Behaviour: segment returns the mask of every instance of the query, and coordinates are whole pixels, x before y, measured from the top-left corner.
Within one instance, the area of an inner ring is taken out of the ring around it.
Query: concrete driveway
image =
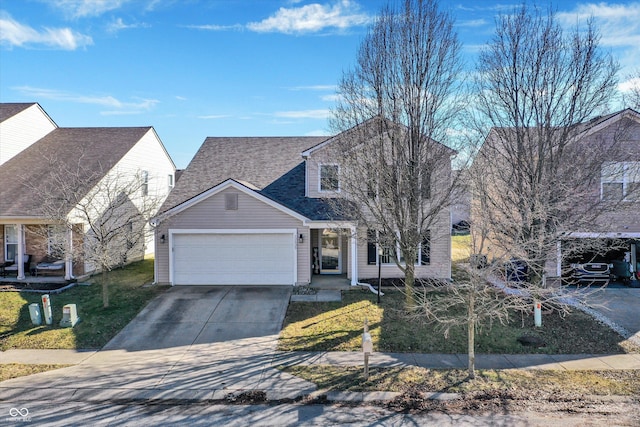
[[[45,395],[54,389],[61,394],[100,400],[141,398],[218,399],[235,390],[266,389],[280,397],[306,390],[315,390],[315,385],[274,368],[275,350],[292,288],[288,286],[274,287],[243,286],[231,287],[199,287],[175,287],[152,300],[140,314],[102,349],[75,366],[1,382],[0,393],[5,388],[10,395],[14,390],[17,397],[28,388],[31,396]]]
[[[601,291],[592,293],[587,299],[592,308],[626,330],[640,342],[640,289],[636,288],[606,288]]]
[[[104,347],[102,351],[113,350],[133,351],[165,349],[194,345],[226,342],[248,338],[273,336],[278,334],[281,329],[291,293],[291,286],[176,286],[154,299],[140,312],[138,316]]]

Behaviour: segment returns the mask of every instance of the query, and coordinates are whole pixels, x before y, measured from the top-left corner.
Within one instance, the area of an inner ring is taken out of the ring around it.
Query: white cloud
[[[327,102],[336,102],[342,99],[343,97],[339,94],[330,94],[328,95],[324,95],[320,97],[321,100]]]
[[[206,24],[202,25],[186,25],[185,27],[187,28],[200,30],[213,31],[222,31],[239,30],[243,30],[244,26],[240,24],[227,25]]]
[[[484,19],[472,19],[474,20],[458,21],[457,20],[456,25],[459,27],[478,27],[487,25],[489,23]]]
[[[632,47],[636,48],[640,46],[640,2],[634,2],[623,4],[610,4],[602,2],[600,3],[588,3],[578,5],[573,11],[565,12],[559,12],[557,16],[562,23],[568,27],[572,27],[579,23],[584,24],[588,18],[593,17],[594,21],[597,26],[602,37],[601,42],[603,46],[614,47]]]
[[[63,12],[71,17],[76,18],[98,16],[106,12],[120,8],[125,3],[130,0],[51,0],[46,2],[62,10]]]
[[[360,7],[356,2],[349,0],[342,0],[329,4],[313,3],[299,7],[281,8],[273,15],[259,22],[253,22],[246,25],[249,30],[257,32],[278,32],[288,34],[311,33],[321,31],[328,28],[334,28],[342,30],[355,26],[367,25],[373,17],[360,11]]]
[[[22,93],[25,97],[33,99],[49,99],[59,101],[97,105],[109,108],[112,110],[100,112],[104,115],[131,114],[136,114],[151,110],[160,101],[152,99],[139,99],[135,102],[123,102],[114,97],[109,95],[105,96],[83,95],[59,90],[42,88],[37,88],[29,86],[22,86],[12,88]]]
[[[280,118],[301,119],[327,119],[330,115],[330,111],[326,109],[319,109],[315,110],[307,110],[291,111],[287,111],[276,112],[272,115]]]
[[[633,91],[640,91],[640,77],[633,77],[623,82],[621,82],[618,86],[619,90],[624,93],[630,92]]]
[[[55,49],[72,50],[89,45],[94,44],[91,37],[74,31],[69,28],[53,28],[45,27],[39,31],[27,25],[22,24],[15,20],[8,13],[0,13],[0,43],[12,47],[24,47],[42,45]]]
[[[145,23],[132,23],[128,24],[124,22],[122,18],[117,18],[110,23],[107,27],[107,31],[113,33],[128,29],[143,28],[149,28],[149,25]]]

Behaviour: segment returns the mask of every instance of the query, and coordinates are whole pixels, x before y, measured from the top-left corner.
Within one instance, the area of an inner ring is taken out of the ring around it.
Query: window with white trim
[[[340,191],[339,178],[339,166],[336,164],[321,164],[319,168],[319,192],[336,192]]]
[[[18,252],[18,237],[17,226],[13,225],[4,225],[4,242],[5,246],[4,250],[5,256],[5,261],[9,261],[13,262]]]
[[[367,235],[367,257],[369,265],[377,265],[378,251],[381,251],[380,256],[380,264],[387,265],[395,264],[395,259],[398,259],[400,264],[406,264],[400,249],[399,243],[382,243],[376,238],[377,234],[374,230],[368,230]],[[427,231],[425,237],[422,242],[418,247],[415,261],[415,265],[430,265],[430,254],[431,244],[430,231]]]
[[[170,191],[173,189],[174,185],[174,175],[172,174],[168,174],[168,190]]]
[[[148,186],[149,179],[149,175],[148,171],[144,170],[141,173],[141,178],[142,184],[141,182],[142,194],[143,196],[147,196],[149,187]]]
[[[640,201],[640,162],[607,162],[602,165],[601,174],[601,199],[604,201]]]

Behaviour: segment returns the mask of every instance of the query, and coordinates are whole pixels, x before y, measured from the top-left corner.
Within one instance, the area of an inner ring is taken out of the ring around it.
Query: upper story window
[[[141,184],[142,194],[143,196],[147,196],[149,187],[148,186],[149,179],[149,175],[148,171],[144,170],[141,173]]]
[[[340,190],[339,181],[339,166],[335,164],[321,164],[319,171],[319,190],[322,192],[336,192]]]
[[[171,191],[173,189],[174,185],[174,175],[172,174],[168,174],[168,181],[167,179],[168,186],[168,190]]]
[[[601,174],[601,199],[604,201],[640,201],[640,162],[607,162],[602,165]]]

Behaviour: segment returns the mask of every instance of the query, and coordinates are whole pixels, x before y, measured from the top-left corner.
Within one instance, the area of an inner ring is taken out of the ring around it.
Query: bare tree
[[[629,77],[629,82],[630,86],[625,100],[627,105],[632,108],[636,109],[636,111],[640,110],[640,68],[631,73]]]
[[[616,156],[619,138],[615,135],[587,144],[576,140],[581,133],[598,122],[597,116],[606,111],[615,91],[618,66],[610,55],[600,50],[598,34],[591,20],[568,35],[556,21],[554,12],[550,9],[544,12],[524,4],[512,14],[500,16],[496,22],[496,32],[490,44],[480,52],[475,84],[477,97],[478,128],[488,135],[474,162],[474,194],[476,213],[473,226],[479,250],[484,250],[487,237],[494,252],[523,259],[529,267],[532,282],[542,283],[546,264],[563,232],[587,228],[602,211],[594,190],[598,188],[603,161]]]
[[[53,158],[48,159],[51,166],[49,174],[37,188],[42,200],[40,214],[49,220],[54,227],[41,227],[40,232],[49,239],[50,247],[67,259],[81,260],[93,270],[102,272],[102,287],[103,307],[109,307],[109,271],[144,256],[146,243],[151,233],[148,221],[158,208],[160,199],[152,194],[148,194],[148,177],[143,177],[141,171],[89,169],[84,166],[81,153],[76,163],[60,162]],[[75,230],[81,239],[79,244],[65,236],[68,230]]]
[[[607,103],[615,93],[617,64],[599,50],[597,33],[591,22],[567,36],[556,21],[553,11],[543,13],[524,4],[513,13],[497,17],[495,37],[481,52],[475,82],[476,99],[473,106],[477,126],[470,130],[486,137],[470,169],[473,194],[471,268],[465,276],[457,276],[455,283],[422,288],[413,314],[416,318],[431,320],[446,333],[454,326],[466,326],[468,337],[468,371],[471,378],[475,377],[475,336],[480,328],[490,328],[494,322],[509,322],[515,313],[531,313],[535,301],[543,303],[545,308],[567,313],[571,297],[585,298],[586,293],[567,294],[545,285],[545,267],[550,256],[555,256],[558,240],[564,233],[589,224],[601,211],[594,189],[599,188],[602,164],[609,156],[614,159],[624,125],[608,134],[605,139],[580,143],[576,138],[600,120],[592,118],[607,109]],[[509,278],[519,281],[517,288],[509,287]],[[487,254],[497,262],[482,262]],[[525,277],[521,268],[529,268],[529,277]],[[512,256],[524,262],[509,263]]]
[[[439,229],[449,234],[448,206],[452,186],[450,173],[451,157],[455,153],[451,136],[461,110],[459,99],[462,70],[460,55],[461,46],[453,27],[454,21],[450,14],[440,10],[436,0],[406,0],[398,7],[388,6],[383,9],[360,46],[356,65],[344,74],[339,85],[340,100],[335,110],[331,123],[337,135],[332,154],[340,163],[340,185],[345,197],[335,200],[338,211],[370,230],[367,236],[385,249],[385,255],[394,261],[403,273],[409,304],[413,304],[413,288],[415,280],[415,264],[407,260],[418,260],[420,248],[428,245],[430,230]]]

